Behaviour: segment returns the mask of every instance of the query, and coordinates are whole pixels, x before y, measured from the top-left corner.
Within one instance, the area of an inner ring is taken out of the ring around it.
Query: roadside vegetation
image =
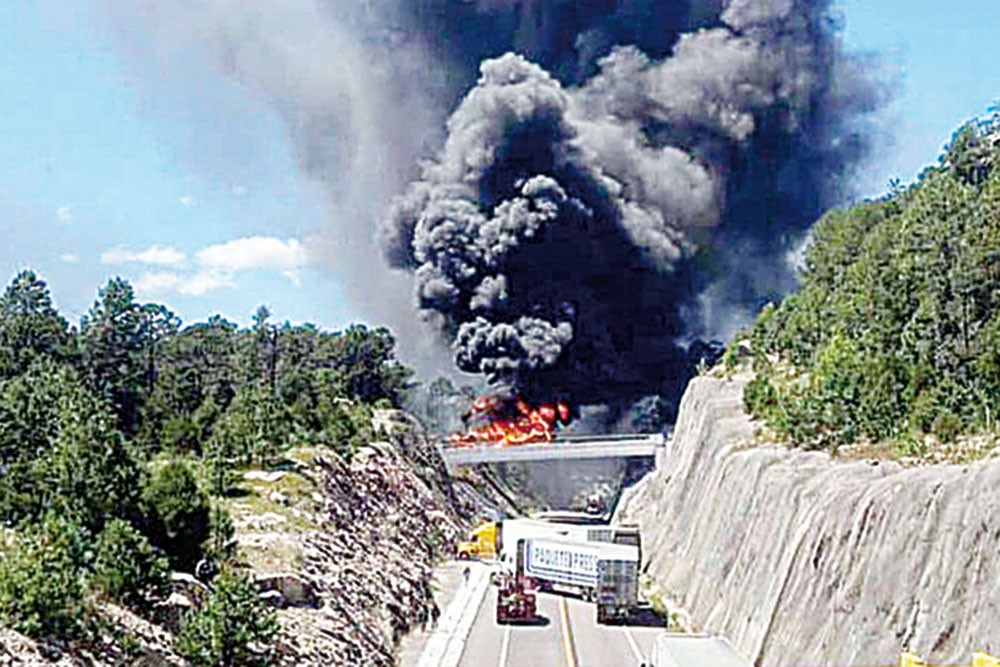
[[[1000,167],[1000,115],[996,114],[960,128],[935,167],[929,168],[908,188],[893,182],[891,192],[881,199],[829,212],[814,226],[801,275],[801,288],[779,303],[765,307],[745,338],[749,338],[754,376],[745,391],[746,407],[792,445],[813,449],[837,449],[852,443],[886,443],[901,455],[920,455],[929,438],[940,444],[975,435],[981,452],[993,446],[1000,400]],[[738,339],[725,356],[724,366],[733,369],[739,356]]]
[[[394,337],[386,330],[357,325],[331,334],[313,326],[272,325],[266,307],[259,308],[253,326],[244,330],[218,316],[186,327],[163,305],[138,303],[128,282],[116,278],[108,282],[78,327],[72,327],[54,308],[46,283],[28,269],[17,274],[0,297],[0,525],[0,624],[35,638],[96,642],[101,630],[98,608],[111,601],[155,621],[168,594],[170,570],[217,573],[207,596],[183,619],[176,649],[198,665],[252,664],[265,658],[276,629],[273,613],[261,603],[232,548],[233,523],[227,513],[246,469],[278,467],[299,453],[329,448],[348,459],[370,438],[372,409],[399,405],[413,373],[394,358]]]

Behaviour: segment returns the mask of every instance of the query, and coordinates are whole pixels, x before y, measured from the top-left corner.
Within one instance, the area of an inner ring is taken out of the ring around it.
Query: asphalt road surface
[[[459,665],[463,667],[598,667],[634,667],[650,654],[655,635],[663,631],[663,627],[608,625],[597,625],[595,606],[578,598],[557,593],[538,593],[537,604],[538,618],[534,624],[507,624],[498,626],[495,621],[496,588],[491,586],[479,608]]]

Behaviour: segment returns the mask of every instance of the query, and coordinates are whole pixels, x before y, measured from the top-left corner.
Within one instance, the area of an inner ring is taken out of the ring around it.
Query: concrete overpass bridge
[[[626,435],[580,436],[557,437],[554,441],[502,446],[492,443],[485,443],[468,446],[453,446],[446,444],[441,446],[442,455],[450,471],[461,465],[518,462],[551,461],[556,460],[646,457],[654,457],[668,445],[668,439],[662,434],[632,434]]]

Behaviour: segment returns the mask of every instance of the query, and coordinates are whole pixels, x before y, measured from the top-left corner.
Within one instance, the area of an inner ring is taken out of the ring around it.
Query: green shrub
[[[326,442],[342,456],[347,459],[352,458],[356,451],[371,441],[374,437],[371,426],[372,412],[369,405],[362,403],[335,403],[333,408],[325,412],[323,417],[324,425],[323,435]]]
[[[242,388],[223,415],[214,423],[207,447],[213,457],[248,466],[256,461],[265,465],[277,458],[280,451],[286,448],[295,429],[292,411],[263,384]]]
[[[777,402],[777,393],[765,374],[759,372],[746,386],[743,393],[744,407],[751,413],[759,417],[767,416],[769,411]]]
[[[97,534],[110,519],[126,516],[138,509],[138,490],[141,486],[142,470],[129,442],[116,430],[108,414],[86,412],[92,404],[88,399],[80,406],[65,405],[59,417],[60,432],[46,458],[37,465],[41,488],[45,489],[48,503],[65,516],[72,517],[92,535]]]
[[[739,341],[743,340],[746,336],[745,332],[741,332],[732,340],[723,353],[722,362],[724,368],[727,373],[733,372],[739,363],[740,356],[739,345]]]
[[[208,497],[198,486],[194,476],[186,464],[175,459],[156,469],[143,492],[142,497],[148,508],[150,534],[154,543],[166,552],[172,566],[177,569],[191,572],[202,554],[201,545],[209,537],[210,505]]]
[[[211,536],[206,545],[206,556],[216,563],[220,563],[236,556],[235,541],[235,527],[226,509],[219,505],[215,505],[212,510],[211,521]]]
[[[934,422],[937,415],[937,405],[932,391],[923,390],[912,403],[910,410],[909,420],[911,425],[923,433],[927,433],[931,431]]]
[[[960,418],[950,411],[945,410],[939,413],[935,418],[931,428],[934,435],[943,442],[950,442],[958,435],[962,428],[962,423]]]
[[[268,664],[270,645],[279,629],[273,612],[264,605],[253,583],[246,577],[227,569],[214,579],[211,591],[199,607],[185,617],[177,639],[177,650],[194,664],[199,666],[262,665]]]
[[[0,457],[4,465],[4,474],[0,475],[0,519],[11,525],[24,521],[37,523],[46,511],[53,509],[77,522],[80,526],[96,534],[109,519],[125,515],[135,508],[137,491],[140,485],[141,469],[130,446],[116,429],[114,417],[107,405],[82,383],[74,369],[42,361],[30,368],[26,374],[0,382]]]
[[[155,551],[148,539],[123,520],[115,520],[108,523],[97,540],[97,552],[90,581],[110,599],[138,608],[146,607],[152,596],[166,594],[168,586],[168,565],[166,559]]]
[[[83,563],[86,557],[86,543],[77,525],[50,514],[37,526],[18,536],[16,551],[0,558],[0,616],[5,624],[31,637],[67,637],[76,635],[80,630],[83,617]]]
[[[226,456],[224,451],[217,448],[216,443],[212,441],[204,459],[208,474],[209,492],[219,497],[227,495],[237,482],[237,474],[234,461]]]
[[[163,426],[160,441],[163,445],[178,451],[196,451],[199,445],[198,430],[193,421],[186,415],[173,415],[167,419]]]

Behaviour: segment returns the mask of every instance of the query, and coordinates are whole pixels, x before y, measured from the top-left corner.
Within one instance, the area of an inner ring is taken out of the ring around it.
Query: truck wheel
[[[458,555],[458,560],[469,560],[470,558],[469,554],[466,552],[460,552]]]

